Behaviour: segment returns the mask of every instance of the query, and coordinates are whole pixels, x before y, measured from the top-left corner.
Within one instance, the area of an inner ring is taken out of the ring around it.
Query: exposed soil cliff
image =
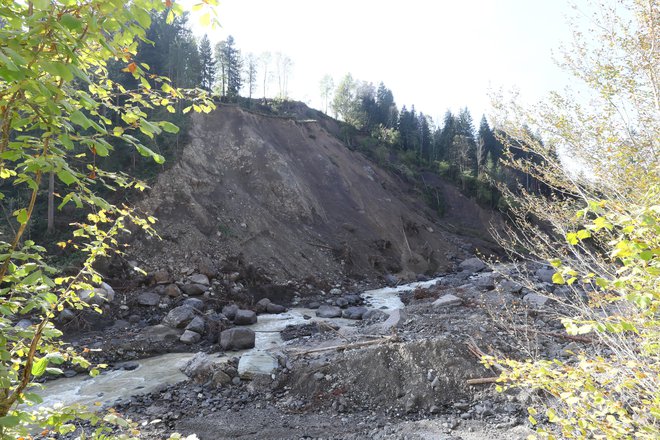
[[[136,240],[133,252],[154,267],[169,267],[175,269],[194,264],[196,258],[204,256],[215,262],[223,261],[228,257],[242,255],[244,262],[263,269],[276,281],[313,276],[324,278],[404,272],[411,274],[432,273],[448,269],[456,257],[469,247],[463,240],[435,225],[442,220],[424,206],[396,176],[379,168],[359,153],[349,150],[318,121],[264,116],[233,107],[221,106],[211,114],[194,116],[190,145],[186,146],[179,161],[160,176],[142,206],[159,218],[158,228],[163,240]]]

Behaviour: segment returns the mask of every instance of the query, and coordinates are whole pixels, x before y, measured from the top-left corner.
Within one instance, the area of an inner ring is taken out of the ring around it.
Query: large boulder
[[[222,314],[230,320],[234,319],[239,308],[238,306],[234,304],[229,304],[231,305],[227,305],[222,308]]]
[[[181,334],[181,330],[164,325],[161,324],[157,325],[151,326],[143,328],[140,333],[140,338],[145,340],[149,342],[156,342],[173,341],[178,340]]]
[[[162,323],[172,328],[183,328],[194,319],[195,315],[195,309],[187,305],[183,305],[175,308],[170,311],[163,320]]]
[[[255,332],[248,328],[242,327],[238,327],[222,331],[220,335],[220,345],[225,350],[237,350],[254,348],[255,344]]]
[[[236,313],[234,319],[234,323],[237,325],[249,325],[257,323],[257,316],[254,311],[248,310],[239,309]]]
[[[195,332],[199,334],[203,334],[205,331],[205,324],[204,319],[198,316],[197,316],[193,318],[193,319],[185,328],[185,330],[187,330]]]
[[[316,316],[322,318],[338,318],[342,316],[342,311],[340,307],[334,306],[325,305],[321,305],[316,312]]]
[[[276,304],[271,302],[267,305],[266,310],[267,313],[274,314],[284,313],[286,311],[286,307],[282,306],[283,305]]]
[[[348,319],[357,320],[361,320],[368,309],[365,307],[356,306],[353,306],[349,307],[343,311],[343,317]]]
[[[474,257],[475,258],[470,258],[460,263],[459,266],[461,270],[468,272],[476,273],[481,271],[487,267],[483,261],[478,258]]]
[[[183,334],[181,335],[180,340],[182,342],[188,344],[193,344],[200,341],[202,336],[198,333],[194,331],[190,330],[185,330]]]
[[[211,379],[216,369],[215,367],[215,363],[207,353],[199,352],[185,364],[181,370],[184,374],[198,383],[204,383]]]

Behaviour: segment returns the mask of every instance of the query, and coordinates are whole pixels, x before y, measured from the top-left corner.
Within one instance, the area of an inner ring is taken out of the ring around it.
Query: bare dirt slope
[[[161,174],[142,207],[158,216],[162,241],[136,241],[134,251],[154,267],[180,267],[200,256],[205,256],[216,262],[231,256],[242,255],[245,262],[264,269],[274,280],[281,281],[313,275],[325,279],[356,274],[368,276],[385,273],[433,273],[450,268],[452,258],[463,255],[460,246],[467,247],[460,238],[435,226],[439,219],[408,192],[409,188],[395,176],[380,169],[360,154],[350,150],[316,121],[258,115],[236,107],[222,106],[211,114],[194,116],[190,145],[186,146],[179,161],[169,170]]]

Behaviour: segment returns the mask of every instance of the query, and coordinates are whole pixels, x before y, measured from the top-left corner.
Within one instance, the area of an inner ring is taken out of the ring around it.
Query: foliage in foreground
[[[148,115],[159,107],[174,113],[174,103],[185,99],[191,110],[208,112],[214,107],[202,92],[177,90],[167,79],[149,72],[149,66],[134,61],[139,40],[143,40],[151,23],[150,13],[168,11],[168,22],[181,12],[181,8],[169,1],[139,0],[128,2],[113,0],[36,0],[24,2],[1,0],[0,5],[0,202],[8,187],[21,188],[30,195],[12,214],[11,224],[0,238],[0,438],[15,438],[45,429],[45,435],[72,432],[83,415],[80,410],[32,411],[29,406],[42,400],[35,392],[35,379],[48,374],[59,374],[61,365],[91,366],[85,358],[57,340],[61,334],[51,323],[63,309],[81,310],[91,306],[78,298],[82,290],[93,290],[102,280],[92,266],[97,259],[119,251],[118,235],[132,228],[141,228],[152,234],[153,217],[142,218],[127,206],[114,206],[96,194],[99,189],[144,189],[145,185],[120,172],[107,172],[97,167],[97,158],[111,155],[114,147],[108,140],[133,146],[139,153],[161,163],[163,158],[138,139],[137,132],[150,139],[162,132],[175,132],[179,129],[170,122],[150,120]],[[78,250],[87,256],[82,269],[74,275],[63,274],[48,265],[45,247],[23,238],[46,176],[58,179],[66,190],[61,194],[47,194],[54,201],[58,198],[60,208],[70,203],[88,212],[86,221],[72,225],[72,237],[60,246]],[[94,426],[94,437],[105,438],[117,429],[126,428],[125,439],[136,434],[134,427],[113,412],[104,416],[86,415],[87,422]],[[108,77],[107,63],[111,61],[123,63],[125,72],[133,76],[137,88],[128,90]],[[208,13],[201,19],[208,21]]]
[[[546,159],[543,168],[517,161],[510,164],[530,172],[554,189],[551,197],[508,195],[516,213],[517,228],[500,241],[516,258],[531,258],[551,264],[556,270],[553,280],[567,295],[555,298],[570,310],[562,320],[569,334],[588,334],[595,341],[567,361],[498,359],[499,364],[509,366],[501,378],[505,387],[528,387],[542,391],[543,408],[530,407],[529,418],[542,438],[660,439],[660,50],[660,6],[656,0],[633,0],[593,4],[589,33],[576,31],[574,45],[566,52],[564,65],[590,89],[588,104],[554,93],[549,101],[527,112],[512,104],[501,107],[499,124],[509,138]],[[557,147],[570,162],[583,164],[581,169],[570,171],[550,153]],[[526,123],[546,140],[544,146],[527,135]],[[521,273],[518,280],[533,288],[533,283]],[[585,42],[584,35],[598,39]]]

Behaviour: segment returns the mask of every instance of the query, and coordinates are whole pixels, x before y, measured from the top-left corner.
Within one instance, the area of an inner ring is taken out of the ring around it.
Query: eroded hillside
[[[196,259],[205,257],[217,263],[241,255],[243,262],[262,269],[276,281],[316,276],[324,279],[354,275],[369,276],[386,273],[433,273],[445,270],[469,247],[459,238],[437,227],[438,218],[410,193],[409,187],[396,176],[379,168],[360,154],[350,150],[317,121],[258,115],[236,107],[221,106],[211,114],[194,116],[190,144],[185,147],[179,161],[160,176],[142,206],[159,218],[158,228],[163,240],[136,241],[133,251],[151,266],[176,270],[193,265]]]

